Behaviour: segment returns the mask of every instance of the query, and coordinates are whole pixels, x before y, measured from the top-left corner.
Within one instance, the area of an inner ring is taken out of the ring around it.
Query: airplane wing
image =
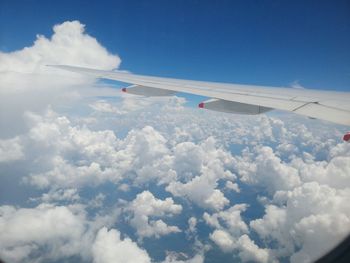
[[[146,96],[168,96],[178,92],[183,92],[212,98],[210,100],[200,103],[198,107],[218,111],[245,114],[259,114],[270,110],[277,109],[291,112],[344,125],[350,125],[350,92],[345,92],[323,91],[319,90],[261,86],[223,83],[197,81],[139,75],[118,71],[108,71],[63,65],[54,65],[53,67],[79,73],[88,74],[97,78],[103,78],[133,84],[129,87],[122,90],[128,93]]]

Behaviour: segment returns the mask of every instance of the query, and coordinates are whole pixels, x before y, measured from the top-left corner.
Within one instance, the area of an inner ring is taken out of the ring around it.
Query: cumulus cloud
[[[8,262],[37,262],[60,261],[71,257],[75,257],[79,258],[83,261],[90,262],[92,259],[97,262],[111,262],[105,260],[112,260],[112,262],[123,262],[126,256],[130,257],[130,252],[144,262],[150,262],[149,255],[128,238],[122,240],[118,231],[114,229],[108,232],[106,226],[111,226],[115,221],[117,216],[115,211],[105,214],[101,211],[95,216],[88,215],[85,205],[78,204],[59,205],[55,204],[42,203],[34,208],[17,208],[13,206],[0,206],[0,229],[1,233],[0,242],[0,258]],[[66,189],[65,193],[70,192],[69,196],[74,196],[74,191],[67,191]],[[120,249],[126,253],[119,252],[115,254],[116,249]],[[102,251],[100,246],[104,246]]]
[[[311,182],[286,192],[278,192],[275,196],[276,202],[283,202],[284,206],[268,205],[263,218],[252,221],[250,225],[262,238],[268,241],[278,241],[281,247],[278,252],[282,254],[291,254],[291,262],[309,262],[317,259],[343,239],[350,230],[350,220],[348,200],[350,193],[349,189],[341,190],[337,190],[325,185],[321,185],[316,182]]]
[[[210,234],[210,239],[215,243],[225,252],[229,252],[233,251],[236,247],[235,241],[229,233],[223,230],[216,229],[213,233]]]
[[[288,190],[300,185],[301,181],[299,175],[298,170],[291,166],[282,162],[282,161],[279,157],[275,155],[272,148],[267,146],[256,146],[254,149],[252,154],[248,149],[243,152],[242,156],[237,157],[235,166],[239,175],[241,180],[246,183],[262,186],[271,193],[273,193],[278,190]]]
[[[78,195],[77,189],[71,188],[67,188],[69,189],[63,189],[51,190],[48,192],[43,194],[40,200],[45,203],[51,203],[65,201],[71,202],[78,201],[80,198],[79,193]]]
[[[1,72],[12,71],[16,72],[31,73],[46,69],[44,66],[48,64],[67,64],[84,66],[88,67],[95,66],[95,68],[110,69],[117,67],[121,62],[119,57],[109,54],[108,52],[96,39],[85,33],[85,26],[78,21],[68,21],[61,24],[58,24],[53,27],[53,34],[50,39],[42,35],[38,35],[32,47],[27,47],[21,50],[8,53],[0,52],[0,60],[2,61],[0,69]]]
[[[126,263],[131,263],[135,262],[146,263],[151,262],[151,259],[146,251],[138,247],[138,245],[130,239],[126,238],[122,239],[118,230],[114,229],[108,230],[105,226],[99,230],[99,231],[93,244],[92,249],[93,258],[93,262],[98,263],[119,263],[117,262]]]
[[[241,235],[250,232],[247,225],[242,218],[240,214],[246,210],[248,206],[245,204],[239,204],[231,207],[225,210],[215,213],[211,215],[206,212],[203,215],[205,222],[210,226],[220,230],[225,230],[230,233],[234,237],[238,237]],[[220,231],[220,236],[222,233]]]
[[[79,208],[60,206],[56,206],[43,203],[37,207],[33,208],[16,208],[12,206],[0,206],[0,229],[1,233],[0,240],[0,255],[3,260],[10,262],[21,262],[29,260],[32,253],[36,253],[40,252],[39,258],[53,260],[82,253],[81,240],[86,228],[86,223],[85,216]]]
[[[26,179],[27,182],[40,188],[75,187],[80,187],[88,185],[97,185],[108,181],[116,183],[126,177],[130,177],[138,184],[158,179],[160,183],[168,181],[176,175],[171,168],[173,158],[168,155],[169,150],[166,145],[166,141],[162,135],[151,127],[147,126],[140,130],[131,130],[123,141],[118,139],[112,130],[93,131],[84,126],[75,125],[66,116],[60,116],[49,109],[44,116],[28,113],[27,120],[33,124],[27,135],[21,136],[21,143],[25,146],[29,159],[42,164],[38,169],[32,171]],[[43,156],[42,152],[47,152]]]
[[[106,113],[119,114],[126,113],[104,100],[99,100],[94,102],[89,105],[91,108],[97,112]]]
[[[6,140],[1,140],[0,138],[0,162],[8,162],[18,160],[24,158],[23,148],[20,142],[20,141],[19,137],[14,137],[14,138]]]
[[[269,254],[271,252],[267,249],[264,249],[260,248],[250,239],[248,235],[243,235],[239,238],[238,242],[239,250],[239,256],[243,263],[244,262],[278,262],[271,258]]]
[[[175,149],[176,158],[175,159],[175,169],[181,173],[181,171],[186,170],[192,175],[197,175],[188,181],[183,183],[179,181],[172,181],[165,189],[176,196],[182,196],[187,198],[201,207],[220,210],[230,203],[229,201],[217,187],[219,179],[233,180],[235,177],[228,168],[232,163],[232,156],[227,152],[222,149],[216,147],[214,138],[210,137],[199,145],[196,145],[192,143],[182,143],[177,145]],[[192,155],[194,156],[192,160]]]
[[[182,209],[182,205],[175,204],[172,198],[167,198],[163,200],[155,198],[152,193],[148,191],[144,191],[138,195],[131,203],[127,209],[132,212],[133,216],[130,220],[130,224],[136,229],[139,238],[150,237],[154,236],[154,237],[158,238],[163,235],[166,235],[172,233],[176,233],[182,231],[176,226],[170,226],[166,224],[163,220],[159,219],[153,219],[155,218],[171,216],[181,213]]]
[[[118,145],[119,141],[112,131],[99,131],[95,132],[83,127],[72,126],[70,121],[66,117],[58,116],[53,111],[48,111],[44,117],[32,114],[28,114],[28,118],[33,122],[33,126],[30,130],[27,137],[28,145],[33,145],[31,156],[35,161],[45,163],[46,171],[41,171],[33,172],[27,179],[28,182],[41,188],[52,187],[77,187],[88,184],[94,185],[107,180],[116,181],[120,177],[112,165],[113,161],[117,163],[123,160],[123,156],[118,155],[115,149]],[[49,153],[44,156],[40,153],[43,151]],[[36,146],[40,148],[35,149]],[[76,156],[79,158],[72,158]]]
[[[0,126],[3,127],[0,132],[0,137],[9,137],[15,133],[18,134],[25,132],[26,127],[25,123],[22,119],[22,115],[26,110],[41,111],[46,108],[48,104],[61,105],[76,101],[89,94],[94,85],[95,80],[89,77],[59,70],[47,67],[46,64],[66,64],[83,66],[110,70],[119,66],[121,60],[118,56],[110,54],[95,38],[85,33],[84,25],[77,21],[69,21],[53,26],[53,35],[49,38],[39,34],[32,46],[23,48],[22,50],[6,53],[0,51]],[[15,122],[11,121],[14,119],[18,120]]]
[[[263,218],[254,220],[250,223],[250,227],[259,234],[260,237],[269,242],[278,242],[279,247],[275,253],[280,256],[291,256],[291,262],[310,262],[317,259],[343,239],[350,231],[350,217],[348,212],[350,207],[347,201],[350,193],[347,183],[348,174],[348,163],[344,161],[349,158],[347,152],[335,150],[344,147],[343,144],[335,146],[329,154],[329,161],[316,161],[311,158],[302,159],[294,156],[290,162],[282,165],[287,166],[298,174],[300,179],[299,183],[289,189],[282,187],[277,187],[274,193],[271,204],[266,204]],[[287,174],[281,170],[280,175]],[[270,149],[270,156],[274,154]],[[262,172],[261,176],[265,176]]]
[[[336,220],[334,215],[343,212],[347,204],[341,201],[342,206],[337,206],[331,203],[338,210],[329,210],[327,205],[321,205],[323,198],[316,198],[312,204],[302,200],[296,202],[305,203],[305,207],[300,206],[293,208],[296,212],[287,212],[297,195],[297,189],[304,189],[308,183],[319,185],[321,189],[309,191],[311,196],[328,189],[328,195],[335,200],[343,200],[347,198],[347,171],[348,145],[329,142],[323,146],[330,149],[329,154],[320,161],[310,158],[311,153],[323,151],[323,147],[319,148],[313,142],[308,144],[308,150],[304,154],[291,150],[295,155],[290,158],[282,158],[288,149],[282,153],[281,149],[259,145],[248,145],[241,156],[232,154],[212,138],[200,139],[198,143],[189,142],[193,126],[178,126],[178,130],[161,132],[150,126],[130,130],[122,140],[111,130],[94,131],[86,126],[76,124],[68,118],[49,110],[45,115],[27,114],[28,121],[33,125],[28,134],[20,136],[18,141],[25,155],[30,147],[31,155],[46,171],[33,171],[27,180],[37,186],[51,186],[68,188],[100,184],[107,181],[117,183],[126,178],[138,186],[146,185],[151,182],[161,181],[169,192],[176,196],[183,197],[205,209],[211,209],[216,212],[212,214],[206,213],[204,217],[206,223],[215,229],[208,237],[223,250],[231,253],[236,250],[242,260],[270,261],[277,257],[289,257],[293,260],[310,260],[316,258],[337,243],[344,236],[338,231],[333,231],[331,240],[327,246],[312,246],[313,239],[318,237],[306,234],[308,226],[311,230],[315,221],[326,236],[329,227],[347,224],[348,217],[346,213],[341,222]],[[248,224],[244,222],[240,214],[249,207],[245,205],[239,208],[222,210],[229,204],[220,200],[229,200],[223,194],[222,186],[236,189],[235,179],[241,184],[264,188],[268,194],[265,214],[261,219],[257,219]],[[164,221],[149,214],[142,227],[148,231],[144,236],[155,237],[179,231],[178,226],[168,226]],[[277,248],[259,247],[249,234],[254,231],[269,244],[277,244]],[[284,136],[287,144],[294,140],[293,132],[289,131]],[[95,162],[99,168],[88,174],[88,168]],[[65,169],[60,170],[61,164],[72,169],[72,173],[67,173]],[[295,216],[302,211],[306,211],[304,215]],[[308,209],[310,207],[319,207],[319,210]],[[239,224],[231,227],[232,222]],[[253,125],[253,121],[244,125]],[[220,186],[220,179],[225,183]],[[46,152],[45,157],[40,152]],[[46,183],[40,185],[40,180]],[[56,193],[54,188],[51,193]],[[162,126],[157,127],[162,130]]]
[[[210,215],[208,213],[204,213],[203,217],[206,223],[216,229],[209,235],[210,239],[225,253],[237,251],[242,262],[274,262],[273,256],[269,249],[261,248],[257,246],[253,240],[248,236],[249,232],[249,226],[242,220],[241,213],[247,209],[247,205],[243,204],[236,205],[224,211]]]
[[[25,181],[40,188],[57,188],[61,187],[68,188],[77,188],[89,185],[97,185],[109,181],[117,184],[124,179],[131,179],[135,185],[142,185],[151,182],[157,182],[157,184],[168,184],[167,190],[175,195],[185,197],[204,207],[216,209],[220,209],[229,203],[221,191],[217,188],[219,180],[234,180],[235,176],[230,171],[233,161],[232,155],[227,151],[216,145],[215,140],[211,137],[198,145],[188,142],[171,144],[162,134],[150,126],[146,126],[139,130],[135,129],[130,130],[124,139],[119,139],[113,130],[94,131],[85,125],[76,124],[65,116],[60,115],[50,109],[43,115],[31,113],[26,113],[26,120],[31,126],[29,132],[18,139],[28,159],[41,164],[37,168],[32,170]]]
[[[237,183],[233,183],[232,181],[227,181],[225,185],[226,188],[236,192],[239,193],[240,191],[239,187]]]

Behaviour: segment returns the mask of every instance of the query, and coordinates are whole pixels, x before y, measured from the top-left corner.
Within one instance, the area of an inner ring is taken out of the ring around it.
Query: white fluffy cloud
[[[11,262],[18,262],[29,261],[31,253],[40,252],[39,259],[57,259],[74,255],[81,254],[82,250],[81,240],[87,227],[85,217],[80,208],[74,207],[57,206],[46,204],[42,204],[35,208],[21,208],[17,209],[12,206],[1,206],[0,209],[0,257],[6,261]]]
[[[89,77],[47,67],[46,64],[64,64],[77,65],[95,68],[108,69],[112,69],[118,67],[120,63],[120,57],[110,54],[96,39],[84,32],[84,25],[77,21],[68,21],[53,27],[54,34],[49,38],[39,35],[32,46],[16,51],[8,53],[0,52],[0,125],[2,128],[0,132],[0,137],[9,137],[14,134],[19,134],[25,131],[26,126],[22,118],[23,113],[28,110],[36,111],[40,111],[46,108],[48,104],[60,105],[66,105],[83,97],[89,96],[94,86],[95,80]],[[13,119],[18,120],[13,123]]]
[[[181,183],[180,181],[174,181],[169,184],[166,189],[174,195],[177,196],[182,196],[187,198],[201,207],[220,210],[230,203],[229,201],[217,187],[219,179],[233,180],[235,177],[228,168],[232,163],[232,155],[220,148],[216,147],[214,138],[210,137],[199,145],[196,145],[192,143],[182,143],[177,145],[175,149],[175,169],[185,176],[185,183]],[[193,175],[197,175],[186,182],[187,177],[191,178]],[[183,172],[186,171],[190,176]]]
[[[153,219],[155,218],[171,216],[181,213],[182,209],[182,205],[175,204],[172,198],[167,198],[163,200],[155,198],[152,193],[148,191],[144,191],[138,195],[131,203],[128,208],[132,213],[133,215],[130,220],[130,224],[135,228],[140,239],[153,236],[157,238],[163,235],[166,235],[172,233],[176,233],[182,231],[176,226],[170,226],[166,224],[163,220],[159,219]]]
[[[238,251],[238,254],[242,262],[273,262],[275,261],[269,249],[263,249],[258,247],[253,240],[251,240],[247,234],[243,234],[243,235],[239,237],[235,237],[231,234],[225,230],[217,229],[210,234],[210,239],[217,245],[218,245],[223,252],[229,252]]]
[[[256,146],[252,154],[249,150],[245,150],[241,156],[236,158],[237,161],[235,165],[236,168],[241,180],[246,183],[261,186],[267,189],[271,194],[278,190],[288,190],[300,185],[301,181],[299,175],[298,170],[291,166],[282,162],[280,158],[274,154],[273,149],[267,146]]]
[[[247,209],[247,204],[238,204],[240,205],[235,205],[223,211],[218,212],[211,215],[206,212],[203,214],[203,218],[206,223],[211,227],[216,228],[214,232],[210,234],[210,239],[213,241],[225,252],[232,251],[237,248],[237,241],[240,236],[244,234],[249,233],[248,225],[244,222],[240,214]]]
[[[306,155],[305,161],[301,158],[293,157],[289,163],[282,163],[280,160],[278,166],[289,167],[293,173],[297,173],[299,178],[298,183],[293,187],[287,188],[280,184],[275,189],[271,205],[267,203],[264,217],[250,222],[250,227],[259,234],[262,239],[271,242],[278,242],[279,248],[275,251],[276,255],[283,256],[291,256],[291,262],[310,262],[318,258],[342,240],[350,231],[350,206],[348,202],[350,194],[350,189],[348,185],[349,172],[348,171],[349,152],[343,149],[349,147],[345,144],[338,144],[329,153],[329,161],[315,161]],[[278,175],[282,177],[288,174],[287,169],[281,169]],[[269,150],[270,159],[276,159],[275,153]],[[260,176],[265,177],[265,173],[259,173]]]
[[[93,261],[95,263],[119,263],[117,262],[126,263],[131,263],[135,262],[146,263],[151,262],[151,259],[146,251],[138,247],[138,245],[130,239],[126,238],[122,239],[118,230],[112,229],[108,231],[106,227],[102,227],[99,231],[94,242],[92,247]]]
[[[22,144],[21,146],[19,137],[14,137],[13,139],[3,140],[0,139],[0,163],[3,162],[8,162],[22,159],[24,157]]]
[[[236,247],[236,240],[234,240],[232,236],[227,232],[226,231],[217,229],[212,233],[210,235],[210,239],[217,245],[225,252],[229,252],[233,251]]]
[[[211,215],[205,212],[203,217],[206,223],[211,226],[220,229],[226,229],[235,237],[237,237],[244,233],[248,233],[249,232],[247,224],[243,220],[241,216],[242,212],[246,211],[248,206],[245,204],[238,204],[240,205],[235,205],[223,211],[218,212]]]
[[[242,156],[233,156],[210,137],[197,143],[188,142],[193,129],[180,127],[173,133],[161,132],[150,126],[129,131],[124,139],[119,139],[112,130],[94,131],[86,126],[79,126],[72,121],[49,110],[44,116],[33,114],[26,115],[32,127],[27,135],[21,135],[17,141],[21,146],[23,154],[28,154],[29,147],[37,162],[45,164],[46,171],[33,171],[28,181],[40,187],[40,182],[46,182],[41,186],[72,187],[80,187],[111,181],[117,184],[121,180],[127,178],[139,186],[154,181],[162,180],[161,184],[165,184],[167,190],[174,195],[185,198],[201,207],[217,210],[214,214],[205,216],[206,223],[215,228],[209,237],[225,251],[236,251],[243,261],[254,260],[264,262],[272,260],[276,257],[290,257],[293,261],[314,259],[337,243],[344,236],[340,231],[326,232],[331,228],[347,224],[349,216],[343,212],[346,208],[347,188],[349,148],[346,144],[327,143],[324,147],[329,148],[329,155],[317,162],[309,153],[300,154],[287,148],[282,152],[281,147],[274,151],[272,147],[257,145],[245,150]],[[263,217],[250,223],[250,229],[235,209],[222,210],[228,203],[228,198],[224,196],[219,184],[220,180],[230,180],[222,184],[235,189],[234,181],[240,179],[239,183],[259,187],[268,191],[270,200]],[[160,219],[154,219],[154,214],[148,214],[143,222],[139,236],[155,237],[179,231],[178,226],[169,226]],[[277,248],[272,250],[267,247],[259,247],[249,235],[251,231],[257,232],[268,244],[277,242]],[[329,210],[327,205],[322,205],[322,200],[329,200],[325,197],[312,199],[318,194],[324,192],[330,197],[329,202],[339,201],[342,206],[331,204],[336,210]],[[313,245],[314,239],[323,236],[332,236],[327,246]],[[315,190],[308,190],[310,197],[296,201],[299,192],[306,191],[307,187]],[[307,229],[312,229],[316,225],[320,226],[320,236],[308,233]],[[293,152],[294,156],[287,159],[281,156],[287,152]],[[310,151],[323,152],[322,147],[315,150],[309,142]],[[292,207],[293,202],[304,203],[306,207],[302,206]],[[339,222],[334,215],[344,213]],[[283,138],[294,138],[289,131]],[[87,171],[96,163],[96,170]],[[237,178],[231,172],[236,171]],[[233,223],[239,224],[230,228]],[[40,152],[46,152],[45,157]]]
[[[33,208],[16,208],[13,206],[0,206],[0,258],[8,262],[39,262],[56,261],[75,256],[80,256],[81,260],[88,262],[92,260],[99,263],[112,262],[149,262],[151,261],[146,251],[140,248],[129,238],[121,239],[119,230],[113,229],[109,231],[102,225],[111,225],[116,220],[113,212],[104,216],[97,216],[90,220],[83,205],[75,204],[77,205],[60,206],[52,204],[43,203]]]
[[[122,111],[116,107],[104,100],[99,100],[94,102],[89,105],[91,108],[97,112],[103,113],[120,114],[124,113],[126,112]]]
[[[239,250],[239,256],[243,262],[276,262],[275,260],[271,258],[269,249],[262,249],[260,248],[250,239],[248,235],[243,235],[239,238],[238,242]]]
[[[147,126],[140,130],[131,130],[123,141],[118,139],[112,130],[93,131],[84,126],[75,125],[67,118],[50,110],[43,116],[27,113],[27,120],[32,123],[32,127],[27,135],[22,136],[22,144],[26,146],[27,158],[42,164],[40,168],[31,172],[26,181],[40,188],[54,187],[80,187],[88,185],[97,185],[107,181],[117,183],[125,177],[130,177],[138,184],[158,179],[159,183],[167,181],[177,175],[171,168],[173,158],[168,155],[169,151],[166,145],[166,141],[162,135],[151,127]],[[47,153],[42,156],[42,152]]]
[[[79,193],[78,195],[77,189],[73,188],[69,188],[67,189],[62,189],[52,190],[46,193],[44,193],[40,199],[42,202],[47,203],[51,203],[63,201],[74,202],[79,200],[80,198]]]
[[[349,189],[339,190],[334,189],[326,185],[321,185],[316,182],[310,182],[298,187],[291,191],[279,192],[275,195],[276,202],[284,202],[285,206],[268,205],[263,218],[252,221],[250,225],[262,238],[268,241],[278,241],[281,247],[278,253],[287,254],[292,254],[291,262],[309,262],[317,259],[343,239],[350,231],[350,221],[349,206],[348,202],[350,195]],[[300,246],[301,250],[295,250]]]
[[[120,63],[120,58],[116,56],[109,54],[107,50],[94,38],[85,33],[84,25],[77,21],[69,21],[56,25],[53,28],[54,34],[49,39],[42,35],[38,35],[32,47],[27,47],[21,50],[8,53],[0,52],[0,58],[1,62],[0,67],[0,71],[4,72],[8,71],[28,73],[38,72],[39,68],[43,70],[47,64],[67,64],[84,66],[89,67],[94,66],[95,68],[110,69],[117,67]]]

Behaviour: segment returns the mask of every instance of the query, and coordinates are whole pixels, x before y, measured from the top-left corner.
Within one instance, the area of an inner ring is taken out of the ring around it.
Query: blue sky
[[[137,73],[203,80],[279,86],[289,85],[295,81],[308,88],[343,90],[350,90],[350,5],[348,1],[207,1],[37,1],[11,1],[1,0],[0,5],[0,49],[6,52],[28,46],[35,40],[35,35],[39,33],[49,37],[52,33],[52,25],[69,20],[79,20],[87,26],[87,32],[98,39],[110,52],[119,54],[122,59],[121,68]]]

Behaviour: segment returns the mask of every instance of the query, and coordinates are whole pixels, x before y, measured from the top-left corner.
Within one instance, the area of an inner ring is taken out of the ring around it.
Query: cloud
[[[80,197],[77,191],[77,189],[71,188],[67,188],[69,189],[64,189],[52,190],[47,193],[44,193],[40,199],[42,202],[47,203],[51,203],[64,201],[73,202],[80,200]]]
[[[34,158],[43,171],[32,171],[28,181],[40,187],[40,181],[46,182],[42,186],[70,188],[80,188],[91,185],[98,185],[108,181],[118,184],[126,179],[141,188],[150,183],[160,181],[169,192],[176,196],[185,198],[200,207],[216,212],[212,214],[207,213],[205,217],[207,224],[214,228],[209,238],[225,251],[236,251],[245,261],[256,255],[262,261],[286,257],[296,261],[317,257],[341,239],[342,233],[335,232],[329,244],[318,249],[312,246],[313,235],[302,235],[309,226],[311,230],[314,222],[318,222],[325,234],[328,227],[341,225],[332,215],[341,213],[345,209],[346,204],[336,210],[328,212],[323,216],[328,206],[320,206],[323,199],[316,198],[313,204],[302,201],[306,207],[297,207],[287,221],[288,200],[293,201],[293,196],[308,183],[312,183],[330,188],[331,197],[335,200],[342,200],[346,198],[347,166],[348,150],[347,145],[330,141],[319,147],[316,142],[309,141],[305,152],[291,150],[295,154],[289,158],[282,157],[288,150],[283,152],[276,146],[248,145],[241,156],[232,154],[223,146],[220,138],[215,140],[211,136],[196,143],[189,142],[194,125],[186,127],[186,122],[178,126],[178,130],[159,132],[165,127],[159,126],[159,130],[148,125],[138,129],[131,129],[123,139],[117,137],[113,130],[94,130],[85,125],[80,126],[66,117],[49,110],[45,115],[26,114],[31,127],[28,134],[20,136],[18,141],[26,158]],[[268,194],[265,215],[249,224],[245,222],[240,215],[248,206],[223,210],[229,203],[220,200],[229,200],[223,194],[223,186],[236,181],[241,185],[264,188]],[[179,227],[167,225],[163,220],[149,214],[140,226],[140,234],[151,238],[179,231]],[[283,137],[283,143],[290,144],[296,140],[293,129],[289,129]],[[311,153],[321,152],[325,149],[329,149],[329,154],[319,161],[309,157]],[[259,247],[250,234],[254,230],[269,246]],[[174,111],[166,117],[171,119],[179,113]],[[229,218],[239,224],[231,227]],[[243,124],[248,127],[253,126],[254,121]],[[324,190],[312,190],[311,196]],[[342,224],[346,224],[348,215],[344,215]],[[308,211],[302,216],[294,216],[302,211]],[[270,249],[270,244],[277,244],[277,248]],[[188,109],[188,115],[197,116]],[[317,211],[308,207],[320,207]],[[291,229],[295,232],[293,236],[289,233]],[[95,164],[96,170],[89,171]],[[280,122],[270,122],[280,126]],[[250,238],[240,238],[245,235]]]
[[[270,250],[268,249],[263,249],[258,247],[253,240],[252,241],[246,233],[238,238],[233,237],[231,234],[224,230],[220,230],[216,229],[213,233],[210,234],[210,238],[215,244],[219,246],[222,251],[227,253],[229,252],[238,251],[238,255],[242,262],[278,262],[274,260]]]
[[[125,262],[124,258],[130,254],[114,253],[115,249],[120,249],[126,253],[133,252],[135,256],[139,256],[140,260],[144,258],[146,262],[150,262],[149,255],[128,238],[121,240],[118,231],[114,229],[108,232],[106,226],[110,226],[115,223],[117,216],[116,208],[105,213],[101,209],[95,216],[88,214],[87,207],[79,203],[62,205],[42,203],[34,208],[17,208],[13,206],[0,206],[0,229],[1,233],[0,240],[0,258],[8,262],[37,262],[60,261],[72,257],[78,258],[85,262],[89,262],[93,259],[97,262],[110,262],[106,261],[111,255],[114,262]],[[101,251],[101,244],[107,246]],[[116,244],[111,241],[119,240]],[[65,190],[65,193],[70,192],[75,192]],[[71,194],[68,196],[75,196]]]
[[[210,234],[210,239],[217,245],[225,252],[229,252],[233,251],[236,246],[235,241],[229,233],[223,230],[217,230],[214,230],[214,232]]]
[[[234,238],[246,233],[249,233],[248,225],[244,222],[240,214],[245,211],[249,207],[245,204],[237,204],[225,210],[215,213],[211,215],[206,212],[203,215],[205,222],[210,226],[220,230],[225,230],[230,233],[230,235]]]
[[[130,225],[135,228],[140,239],[147,237],[154,237],[158,238],[163,235],[167,235],[171,233],[176,233],[181,231],[178,227],[174,226],[168,226],[164,221],[160,219],[156,220],[155,218],[172,216],[181,213],[182,209],[182,205],[175,204],[172,198],[167,198],[163,200],[155,198],[151,192],[147,191],[143,191],[142,193],[138,194],[128,207],[127,209],[132,212],[133,216],[130,220]]]
[[[249,184],[258,185],[267,189],[271,194],[278,190],[288,190],[300,185],[301,181],[299,175],[298,170],[293,167],[286,164],[277,156],[274,153],[272,148],[267,146],[256,146],[252,153],[248,149],[243,152],[242,156],[237,157],[235,166],[242,181]]]
[[[227,169],[232,163],[232,156],[227,152],[222,149],[216,147],[214,138],[210,137],[199,145],[196,145],[192,143],[182,143],[177,145],[175,149],[175,170],[186,179],[192,178],[186,182],[175,181],[171,182],[165,189],[170,192],[175,196],[180,196],[185,197],[202,207],[216,210],[220,210],[230,203],[229,201],[217,187],[219,179],[227,179],[232,180],[236,177]],[[186,169],[188,174],[184,173]],[[194,175],[196,177],[191,178]]]
[[[248,235],[243,235],[239,238],[238,242],[239,250],[239,257],[241,258],[242,262],[277,262],[270,257],[268,249],[262,249],[257,246],[249,237]]]
[[[210,208],[219,209],[228,204],[228,200],[218,188],[218,180],[234,180],[235,176],[229,170],[233,160],[231,154],[215,144],[215,140],[211,137],[198,145],[188,142],[178,143],[169,141],[159,132],[150,126],[146,126],[139,130],[135,129],[130,130],[124,139],[119,139],[112,130],[93,131],[85,125],[80,126],[65,116],[61,116],[50,109],[43,116],[31,113],[26,113],[26,121],[31,127],[28,133],[23,135],[19,138],[27,159],[39,164],[36,170],[30,170],[30,174],[25,181],[40,188],[75,188],[98,185],[108,181],[117,184],[125,179],[131,179],[135,185],[141,185],[151,182],[157,182],[157,184],[169,184],[167,189],[175,195],[187,197],[201,206]]]
[[[189,228],[188,229],[190,233],[196,233],[197,231],[196,227],[197,225],[197,219],[194,217],[190,217],[188,221]]]
[[[232,183],[231,181],[227,181],[225,185],[226,188],[236,192],[239,193],[240,191],[239,187],[237,183]]]
[[[126,238],[122,239],[120,236],[120,232],[115,229],[108,230],[105,226],[98,231],[98,232],[95,240],[92,247],[93,261],[95,263],[119,263],[117,262],[126,263],[131,263],[135,262],[146,263],[151,262],[151,259],[146,251],[138,247],[138,245],[130,239]]]
[[[24,158],[23,148],[21,144],[20,145],[20,141],[19,137],[14,137],[14,138],[6,140],[1,140],[0,138],[0,163],[3,162],[9,162],[17,160]]]
[[[53,27],[54,34],[49,39],[39,34],[32,46],[23,48],[22,50],[6,53],[0,51],[0,125],[2,128],[0,132],[0,138],[9,138],[15,134],[17,135],[26,131],[26,124],[23,119],[23,113],[28,110],[35,111],[42,111],[49,105],[70,105],[89,95],[95,86],[95,80],[90,77],[63,71],[47,67],[46,64],[65,64],[76,65],[109,70],[118,67],[121,61],[118,56],[110,54],[96,39],[85,33],[85,26],[78,21],[68,21]],[[15,118],[16,122],[12,122]]]
[[[117,67],[121,62],[119,57],[109,54],[107,50],[94,38],[85,33],[85,26],[78,21],[68,21],[61,24],[58,24],[53,27],[54,32],[50,39],[42,35],[38,35],[32,47],[27,47],[21,50],[8,53],[0,52],[0,59],[2,62],[0,65],[0,72],[4,72],[11,71],[25,73],[41,72],[46,71],[45,65],[50,64],[64,64],[77,65],[89,67],[93,66],[100,69],[111,69]]]
[[[227,253],[237,251],[242,262],[274,262],[273,256],[269,249],[260,248],[255,243],[248,235],[250,231],[248,225],[242,220],[241,213],[247,209],[247,205],[243,204],[236,205],[224,211],[210,215],[208,213],[204,213],[203,218],[207,224],[216,229],[208,236],[222,251]]]
[[[118,181],[119,177],[115,170],[123,170],[123,165],[114,168],[113,163],[119,163],[125,158],[115,150],[120,143],[112,131],[99,131],[95,132],[83,127],[73,126],[70,121],[66,117],[58,116],[53,111],[48,111],[44,117],[33,114],[28,114],[28,118],[34,124],[25,139],[30,147],[31,157],[37,162],[41,162],[46,170],[33,172],[27,179],[28,182],[41,188],[54,187],[78,187],[84,185],[94,185],[107,180]],[[46,151],[46,155],[41,154]]]
[[[78,254],[82,251],[81,240],[87,227],[84,215],[79,208],[75,207],[56,206],[43,203],[34,208],[16,208],[12,206],[0,206],[0,229],[1,233],[0,240],[0,255],[3,260],[10,262],[21,262],[29,260],[34,252],[39,253],[39,258],[53,260]]]
[[[104,100],[99,100],[92,103],[89,106],[94,110],[97,112],[104,113],[119,114],[126,113]]]
[[[89,185],[98,185],[107,181],[117,183],[124,178],[132,177],[136,184],[141,184],[159,178],[159,182],[166,181],[176,175],[170,169],[172,158],[166,154],[170,151],[166,145],[166,139],[151,127],[147,126],[140,130],[131,130],[123,141],[118,139],[112,130],[93,131],[84,126],[83,127],[75,125],[66,116],[60,116],[49,109],[44,116],[28,113],[27,120],[33,124],[28,134],[21,136],[22,144],[26,145],[27,157],[37,163],[43,164],[38,169],[34,171],[26,178],[26,182],[41,188],[73,187],[77,188]],[[163,173],[169,173],[168,177]]]
[[[317,259],[343,239],[350,231],[350,222],[349,205],[347,201],[350,195],[349,188],[343,188],[337,189],[325,184],[314,181],[304,183],[300,186],[288,191],[277,191],[272,199],[275,204],[267,204],[263,218],[254,220],[250,223],[251,228],[258,233],[260,237],[269,242],[278,242],[279,246],[276,253],[282,256],[291,256],[291,262],[309,262]],[[322,182],[325,178],[319,177],[320,181]],[[333,178],[336,182],[337,177]],[[322,241],[327,240],[327,242]]]

